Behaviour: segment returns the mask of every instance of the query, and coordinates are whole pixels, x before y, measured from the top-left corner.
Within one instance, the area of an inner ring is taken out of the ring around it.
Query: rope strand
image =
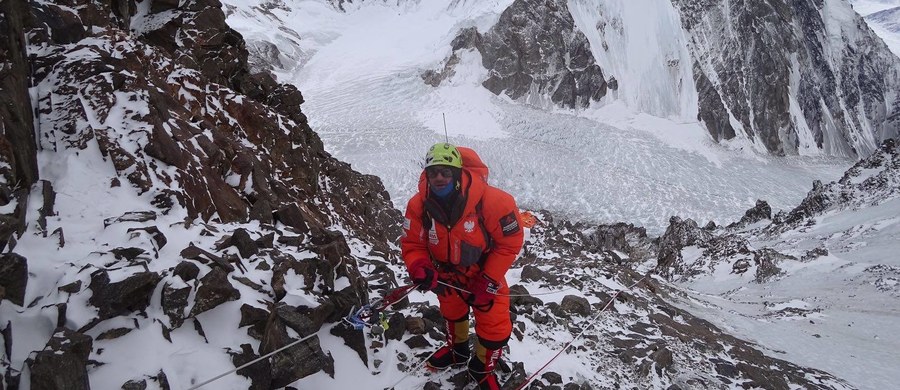
[[[221,378],[225,376],[252,365],[267,358],[268,358],[277,353],[287,349],[299,343],[317,336],[317,332],[308,336],[304,337],[254,360],[232,370],[219,375],[195,386],[189,388],[188,390],[194,390],[206,385]]]
[[[493,295],[504,297],[531,297],[548,295],[561,293],[564,292],[574,290],[573,286],[560,290],[541,293],[525,294],[506,294],[494,293]],[[469,294],[472,294],[472,292],[454,285],[449,284],[445,282],[439,280],[438,284]]]
[[[631,289],[644,280],[649,274],[642,277],[637,281],[623,290],[617,290],[607,303],[589,322],[588,326],[582,329],[582,331],[577,335],[558,352],[545,364],[533,374],[525,379],[527,380],[515,389],[520,390],[526,386],[540,373],[545,369],[564,352],[588,330],[592,328],[601,314],[612,305],[612,304],[621,292]]]

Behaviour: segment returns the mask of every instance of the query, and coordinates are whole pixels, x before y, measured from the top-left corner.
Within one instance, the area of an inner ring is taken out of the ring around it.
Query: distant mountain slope
[[[668,231],[661,237],[658,264],[662,273],[685,288],[681,306],[721,326],[728,326],[739,334],[783,351],[786,358],[833,372],[862,388],[889,388],[900,379],[890,363],[900,345],[900,337],[891,330],[900,318],[900,263],[896,254],[900,231],[900,148],[897,140],[888,140],[869,157],[852,166],[840,180],[825,185],[817,182],[804,201],[792,210],[773,213],[764,202],[748,212],[741,222],[722,228],[701,228],[692,221],[673,220]]]
[[[871,23],[873,22],[878,24],[891,33],[900,34],[900,4],[896,7],[874,13],[866,16],[866,21]]]
[[[895,55],[900,56],[900,4],[892,8],[876,12],[866,16],[865,19],[869,25],[885,42]]]
[[[752,2],[748,7],[728,7],[721,2],[678,2],[684,28],[689,33],[700,97],[700,117],[714,134],[734,130],[763,143],[769,151],[780,154],[807,153],[818,150],[830,155],[867,156],[880,141],[896,136],[900,130],[900,102],[894,93],[900,84],[900,62],[867,27],[860,17],[843,1],[804,1],[785,4],[779,1]],[[716,123],[727,117],[731,120]]]
[[[628,89],[609,87],[604,99],[617,99],[606,106],[574,110],[544,109],[495,95],[482,85],[490,76],[477,49],[452,50],[455,44],[477,44],[477,36],[454,31],[491,31],[512,1],[497,1],[453,1],[344,3],[345,13],[322,1],[268,2],[267,13],[257,12],[257,2],[225,1],[229,23],[251,40],[266,39],[276,43],[287,32],[296,32],[307,56],[299,67],[273,68],[280,78],[297,84],[305,93],[304,111],[331,153],[352,164],[355,169],[380,176],[398,208],[412,196],[422,151],[443,137],[443,113],[451,141],[475,147],[492,165],[494,183],[517,195],[524,205],[547,209],[566,218],[604,222],[626,221],[639,224],[656,234],[663,233],[671,215],[718,221],[736,220],[758,198],[766,198],[774,207],[787,208],[802,200],[812,179],[832,180],[840,175],[853,160],[824,158],[774,158],[758,156],[747,139],[715,145],[697,121],[697,109],[690,99],[692,68],[669,71],[668,61],[649,62],[648,57],[677,59],[682,65],[692,62],[682,36],[673,36],[668,28],[681,28],[673,7],[660,9],[624,2],[636,18],[648,14],[656,16],[629,23],[607,20],[608,31],[621,24],[629,36],[651,36],[655,42],[631,46],[623,39],[607,40],[611,55],[595,59],[608,79],[607,67]],[[546,54],[559,60],[560,73],[541,73],[546,88],[554,88],[564,78],[576,81],[582,74],[577,70],[589,56],[572,45],[570,55]],[[569,8],[576,26],[595,25],[585,7],[594,8],[594,2]],[[529,62],[555,44],[533,42]],[[561,88],[560,95],[572,102],[592,98],[588,94],[568,95],[562,91],[580,91]],[[658,117],[633,112],[625,103],[651,108]],[[498,29],[496,40],[513,40],[515,33]],[[550,102],[549,96],[528,90],[535,102]],[[595,35],[583,34],[593,48],[602,46]],[[561,30],[547,35],[569,37]],[[425,84],[441,80],[439,88]],[[660,89],[661,82],[673,87]],[[541,25],[531,21],[528,28]]]

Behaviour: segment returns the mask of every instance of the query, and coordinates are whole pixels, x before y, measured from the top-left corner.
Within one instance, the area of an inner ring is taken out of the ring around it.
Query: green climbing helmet
[[[452,166],[450,167],[462,168],[462,161],[460,153],[454,145],[447,143],[438,143],[430,147],[425,157],[426,168],[432,166],[439,165]]]

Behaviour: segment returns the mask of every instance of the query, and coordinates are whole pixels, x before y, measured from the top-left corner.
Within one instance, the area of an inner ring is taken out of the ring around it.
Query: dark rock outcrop
[[[320,371],[324,372],[333,377],[335,373],[333,358],[323,352],[319,343],[318,337],[313,337],[305,341],[300,342],[284,351],[276,354],[271,358],[271,373],[272,381],[269,388],[284,387],[299,379]],[[285,325],[280,319],[271,318],[266,328],[265,335],[260,345],[259,355],[266,354],[276,349],[294,342],[288,335]]]
[[[684,269],[682,262],[682,254],[681,249],[687,246],[706,243],[712,238],[711,234],[707,231],[700,228],[696,222],[690,219],[682,220],[680,217],[674,216],[670,218],[670,224],[665,233],[660,237],[659,246],[657,268],[664,275],[671,275],[674,273],[683,273]]]
[[[599,225],[593,233],[587,237],[587,242],[591,244],[592,249],[599,252],[606,251],[618,251],[627,255],[629,259],[641,260],[651,256],[657,250],[647,235],[645,227],[637,227],[632,224],[620,223],[610,225]]]
[[[239,291],[233,287],[226,272],[219,268],[214,268],[200,279],[200,286],[197,290],[194,305],[191,310],[190,316],[196,316],[196,315],[214,308],[223,303],[239,299],[241,295]]]
[[[216,249],[220,250],[227,247],[232,246],[236,247],[243,258],[248,258],[258,253],[259,252],[259,248],[257,244],[250,236],[246,229],[236,229],[232,236],[227,237],[222,243],[218,245]]]
[[[120,281],[111,283],[108,272],[104,270],[93,273],[89,287],[93,293],[89,300],[90,304],[99,308],[97,320],[105,320],[116,316],[144,310],[150,303],[151,295],[162,277],[158,274],[151,272],[138,272]]]
[[[90,389],[90,385],[87,370],[88,358],[92,350],[93,341],[91,337],[65,328],[58,328],[42,351],[38,352],[34,358],[28,362],[31,373],[31,388],[37,390],[71,389],[75,390]]]
[[[28,268],[27,259],[14,253],[7,253],[0,256],[0,288],[2,292],[0,299],[6,299],[19,306],[23,306],[28,279]]]
[[[487,32],[482,35],[472,28],[463,30],[452,43],[453,54],[445,61],[443,70],[426,72],[423,77],[427,83],[436,86],[444,79],[450,76],[462,50],[476,49],[481,55],[483,65],[489,72],[488,79],[483,82],[483,86],[495,94],[504,94],[515,100],[521,99],[534,104],[550,103],[567,108],[586,107],[592,102],[598,101],[607,94],[607,84],[602,69],[596,64],[586,37],[575,25],[566,2],[561,0],[517,0],[501,14],[499,21]]]
[[[264,390],[272,388],[272,376],[271,365],[268,359],[263,359],[262,361],[237,371],[237,374],[247,377],[251,380],[251,385],[248,389],[257,390]],[[232,361],[235,367],[239,367],[252,361],[260,357],[260,356],[254,353],[250,344],[241,344],[241,352],[231,351]]]
[[[575,314],[583,316],[588,316],[591,312],[591,306],[586,298],[572,295],[566,295],[560,303],[560,309],[565,313],[571,315]]]
[[[874,205],[896,196],[896,189],[900,184],[900,146],[896,139],[888,139],[882,143],[878,149],[868,157],[857,162],[837,181],[826,185],[817,180],[813,183],[813,187],[799,205],[784,215],[773,217],[773,222],[765,228],[766,233],[774,235],[795,228],[803,224],[815,223],[812,218],[828,210]]]
[[[38,174],[36,144],[34,136],[33,111],[28,91],[30,85],[28,77],[29,72],[24,33],[31,19],[28,2],[20,1],[5,1],[0,4],[0,64],[0,108],[0,128],[4,129],[0,137],[0,161],[5,162],[10,168],[8,172],[1,172],[0,185],[27,188],[38,181]]]
[[[167,283],[163,288],[161,298],[161,305],[164,313],[170,318],[170,323],[174,329],[181,325],[186,317],[185,310],[188,305],[188,300],[192,289],[186,286],[181,288],[175,287]]]
[[[754,261],[757,267],[755,278],[756,283],[764,283],[773,279],[780,275],[782,271],[777,264],[784,259],[794,259],[794,258],[780,253],[770,248],[764,248],[754,253]]]
[[[752,208],[747,210],[742,218],[737,222],[728,225],[728,228],[740,228],[764,220],[772,220],[772,211],[768,203],[762,200],[757,200],[756,205]]]
[[[27,190],[38,180],[37,151],[33,128],[33,111],[28,90],[30,86],[28,77],[29,69],[25,44],[25,27],[30,19],[27,2],[17,1],[5,1],[0,4],[0,130],[0,199],[0,206],[14,205],[14,212],[0,214],[0,250],[15,246],[13,234],[21,235],[25,228],[25,214],[27,202]]]

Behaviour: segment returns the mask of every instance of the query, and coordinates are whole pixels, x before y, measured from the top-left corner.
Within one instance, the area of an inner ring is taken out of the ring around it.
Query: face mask
[[[435,195],[440,198],[444,198],[449,195],[452,191],[455,185],[456,184],[452,182],[450,183],[439,190],[432,187],[431,192]]]

